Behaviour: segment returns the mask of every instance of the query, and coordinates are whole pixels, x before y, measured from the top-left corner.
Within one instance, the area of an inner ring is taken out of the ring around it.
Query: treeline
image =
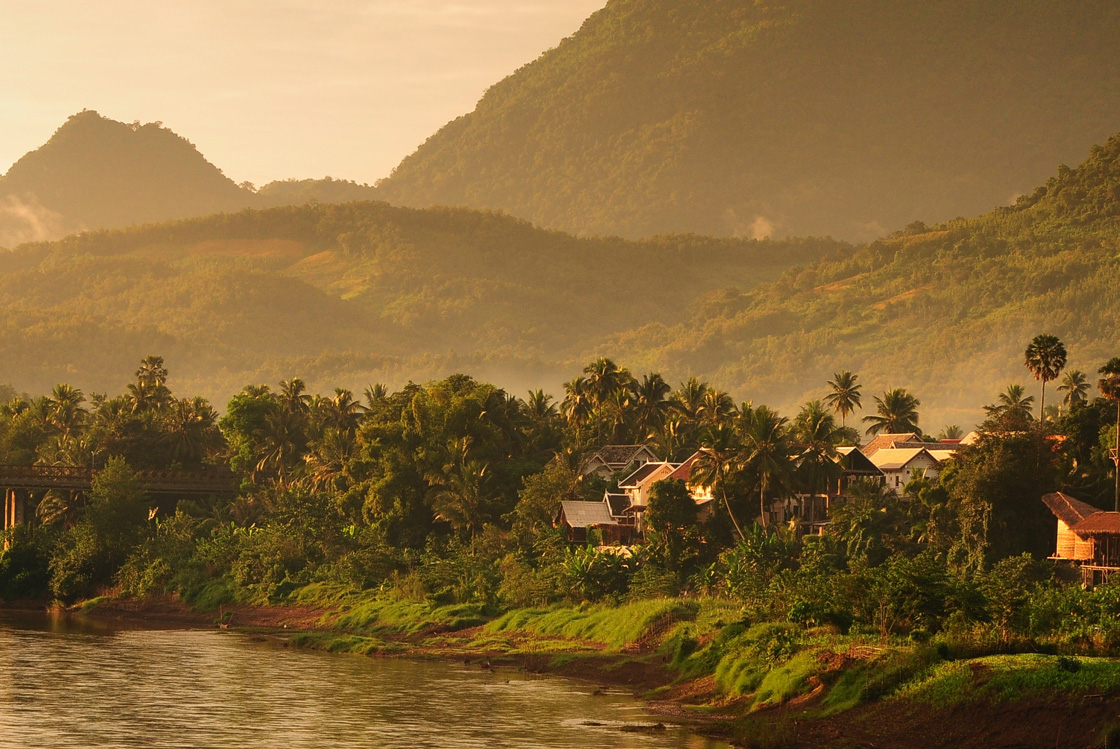
[[[843,423],[860,409],[858,377],[841,373],[790,420],[762,405],[741,403],[693,378],[674,389],[655,373],[635,377],[609,360],[596,360],[568,384],[559,403],[539,390],[522,399],[464,375],[390,392],[375,384],[359,397],[341,388],[329,396],[310,396],[299,379],[245,388],[231,400],[222,418],[202,399],[174,397],[161,358],[147,358],[126,393],[110,398],[59,385],[49,397],[15,400],[0,411],[0,460],[6,463],[90,466],[101,469],[90,493],[37,495],[34,522],[12,533],[0,560],[0,595],[6,598],[57,597],[67,601],[109,590],[128,595],[172,592],[201,607],[237,601],[282,603],[311,583],[405,598],[476,604],[493,613],[508,607],[674,595],[723,596],[742,602],[747,618],[916,637],[955,627],[998,639],[1059,636],[1085,647],[1113,647],[1120,632],[1113,621],[1100,633],[1111,594],[1083,593],[1040,559],[1052,551],[1054,522],[1039,497],[1059,488],[1087,497],[1104,495],[1112,477],[1106,449],[1114,435],[1115,403],[1105,398],[1071,397],[1060,416],[1039,421],[1027,411],[993,408],[976,443],[964,448],[936,481],[915,475],[900,496],[876,484],[855,484],[833,514],[826,536],[799,538],[794,528],[767,523],[758,502],[818,490],[836,472],[837,446],[860,435]],[[583,460],[603,444],[646,442],[672,460],[700,451],[693,478],[714,489],[715,509],[702,523],[682,482],[658,483],[649,502],[647,542],[628,554],[570,546],[553,523],[562,500],[599,500],[613,482],[580,475]],[[157,500],[144,496],[136,468],[229,466],[242,482],[235,498]],[[875,412],[862,420],[886,431],[916,424],[918,400],[904,391],[877,396]],[[1102,372],[1102,391],[1114,398],[1120,360]],[[1059,613],[1069,606],[1095,608],[1073,620]]]

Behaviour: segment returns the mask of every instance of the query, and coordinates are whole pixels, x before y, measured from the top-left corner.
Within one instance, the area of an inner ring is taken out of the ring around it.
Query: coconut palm
[[[1098,370],[1102,376],[1098,381],[1098,389],[1103,397],[1113,400],[1117,403],[1116,435],[1113,453],[1115,483],[1114,506],[1114,511],[1120,511],[1120,357],[1114,357]]]
[[[709,428],[723,423],[727,423],[735,412],[735,402],[727,392],[712,388],[709,388],[705,393],[701,402],[697,415],[701,426]]]
[[[834,391],[825,398],[826,404],[842,417],[842,427],[846,427],[846,416],[862,406],[861,399],[861,386],[857,383],[858,375],[846,370],[834,374],[834,378],[827,383]]]
[[[354,456],[356,449],[356,440],[352,431],[328,427],[319,439],[310,445],[310,451],[303,457],[306,468],[306,486],[313,491],[329,491],[341,488],[340,484],[345,475],[346,467]]]
[[[766,494],[775,487],[787,485],[792,475],[793,467],[793,449],[788,439],[786,428],[787,420],[765,406],[758,406],[752,410],[744,432],[743,457],[745,466],[754,476],[758,483],[762,524],[766,526]]]
[[[366,387],[363,394],[364,398],[364,407],[367,411],[372,410],[379,404],[387,400],[389,393],[388,387],[380,382]]]
[[[671,386],[657,373],[645,374],[640,382],[635,382],[632,393],[633,399],[635,429],[639,439],[647,439],[661,432],[664,427],[672,406],[667,397],[671,391]]]
[[[876,435],[880,433],[919,433],[919,415],[917,411],[920,401],[903,388],[895,388],[885,391],[882,397],[878,396],[874,398],[877,405],[877,414],[864,417],[862,421],[871,425],[867,430],[868,434]]]
[[[68,439],[76,436],[85,422],[89,412],[81,406],[85,401],[82,391],[66,384],[58,384],[53,390],[48,400],[48,413],[47,420],[60,437]]]
[[[306,393],[306,386],[303,380],[297,376],[280,383],[280,392],[279,396],[282,406],[292,414],[305,414],[309,413],[313,400],[312,396]]]
[[[221,448],[223,441],[217,426],[217,413],[203,397],[178,399],[171,408],[165,421],[165,438],[168,442],[172,458],[184,464],[198,464]]]
[[[810,491],[817,492],[826,487],[828,480],[839,476],[841,468],[836,461],[838,453],[836,448],[839,432],[836,426],[833,414],[822,405],[821,401],[815,400],[805,404],[792,424],[791,437],[799,446],[801,453],[797,460],[798,471]]]
[[[1085,373],[1077,369],[1067,371],[1061,383],[1056,390],[1066,393],[1061,403],[1065,406],[1068,412],[1087,401],[1087,395],[1090,387]]]
[[[1003,425],[1021,428],[1033,419],[1033,396],[1026,396],[1024,387],[1017,384],[1011,384],[998,396],[997,403],[984,406],[985,411],[989,418],[1000,421]]]
[[[1040,420],[1045,410],[1045,389],[1046,383],[1057,378],[1066,365],[1067,359],[1067,353],[1063,344],[1056,336],[1048,334],[1040,334],[1034,338],[1026,349],[1024,361],[1025,365],[1034,376],[1036,380],[1042,380],[1042,392],[1040,404]]]
[[[728,479],[742,470],[742,446],[734,429],[729,426],[720,424],[703,432],[700,441],[700,450],[692,466],[690,480],[694,485],[711,487],[719,489],[724,507],[740,540],[744,538],[743,532],[735,516],[730,504],[726,486]]]
[[[963,429],[959,425],[953,424],[944,427],[938,435],[938,440],[958,440],[964,437]]]

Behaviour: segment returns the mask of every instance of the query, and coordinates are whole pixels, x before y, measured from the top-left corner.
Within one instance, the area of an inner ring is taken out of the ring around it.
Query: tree
[[[726,425],[718,425],[702,434],[700,442],[701,448],[692,467],[691,480],[696,485],[717,487],[720,491],[724,507],[740,540],[744,537],[742,530],[734,515],[727,493],[726,485],[729,477],[742,469],[742,447],[734,430]]]
[[[662,556],[667,569],[680,572],[688,565],[689,552],[693,551],[694,529],[697,519],[697,506],[683,481],[673,479],[658,481],[651,488],[649,502],[645,517],[647,540],[657,553]]]
[[[766,493],[776,486],[786,485],[791,477],[793,468],[792,449],[786,431],[787,420],[764,405],[753,409],[747,422],[744,437],[744,462],[758,483],[762,525],[766,525]]]
[[[156,356],[149,356],[143,359],[136,373],[137,382],[128,386],[130,403],[133,413],[139,413],[150,411],[160,411],[170,403],[172,399],[171,393],[166,384],[168,372],[164,365],[164,357]]]
[[[1045,387],[1047,382],[1056,379],[1067,363],[1067,353],[1063,344],[1056,336],[1048,334],[1040,334],[1033,339],[1025,351],[1025,365],[1034,376],[1036,380],[1042,380],[1042,394],[1040,404],[1040,421],[1042,420],[1045,407]]]
[[[1021,431],[1027,428],[1033,419],[1033,396],[1026,396],[1024,387],[1017,384],[1010,384],[998,397],[996,403],[983,406],[989,420],[985,423],[987,430]]]
[[[862,421],[871,425],[867,430],[869,434],[876,435],[880,433],[915,433],[920,431],[918,426],[919,416],[917,411],[920,401],[903,388],[896,388],[885,391],[882,397],[876,395],[877,415],[868,415]]]
[[[635,382],[633,390],[633,398],[635,413],[635,429],[639,439],[647,439],[660,433],[664,427],[671,408],[671,403],[667,398],[672,389],[657,372],[643,376],[641,382]]]
[[[827,383],[834,391],[826,397],[825,403],[842,416],[842,427],[846,427],[846,416],[862,406],[861,399],[861,386],[857,383],[858,375],[846,370],[834,374],[834,378]]]
[[[826,410],[820,401],[812,401],[805,404],[793,422],[792,438],[804,449],[798,459],[798,471],[807,489],[814,493],[826,490],[828,479],[840,477],[841,468],[836,461],[837,453],[836,444],[842,433],[835,426],[834,416]]]
[[[1067,411],[1071,411],[1076,407],[1083,404],[1087,401],[1087,394],[1090,387],[1085,373],[1077,369],[1066,372],[1061,385],[1057,386],[1058,391],[1066,393],[1062,401]]]
[[[1117,405],[1116,441],[1112,454],[1114,469],[1115,486],[1114,493],[1114,511],[1120,511],[1120,357],[1114,357],[1098,370],[1102,376],[1098,381],[1098,389],[1103,397],[1115,401]]]

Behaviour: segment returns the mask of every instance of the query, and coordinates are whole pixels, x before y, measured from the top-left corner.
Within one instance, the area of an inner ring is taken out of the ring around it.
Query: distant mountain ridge
[[[184,138],[157,123],[123,123],[104,117],[90,109],[71,116],[42,147],[23,156],[0,179],[0,247],[10,248],[26,242],[56,239],[74,232],[121,228],[133,225],[237,211],[251,207],[266,207],[313,202],[343,202],[372,199],[374,188],[340,180],[290,180],[270,183],[255,191],[251,185],[236,185]]]
[[[490,89],[473,111],[438,131],[378,186],[379,197],[395,204],[423,207],[434,204],[500,209],[543,226],[583,234],[646,236],[672,232],[749,236],[828,235],[868,241],[917,219],[937,221],[989,211],[1044,180],[1054,164],[1072,161],[1120,127],[1120,5],[1110,0],[1058,3],[1047,0],[866,0],[858,3],[829,0],[611,0],[573,36]]]

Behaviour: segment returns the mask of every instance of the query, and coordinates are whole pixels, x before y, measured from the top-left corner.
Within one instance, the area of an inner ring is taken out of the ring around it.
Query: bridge
[[[5,502],[3,527],[5,531],[27,522],[27,509],[31,493],[51,490],[77,492],[89,491],[100,469],[64,466],[44,466],[0,465],[0,486],[4,491]],[[148,495],[187,496],[231,495],[237,493],[238,479],[226,467],[197,470],[139,470],[133,471]]]

